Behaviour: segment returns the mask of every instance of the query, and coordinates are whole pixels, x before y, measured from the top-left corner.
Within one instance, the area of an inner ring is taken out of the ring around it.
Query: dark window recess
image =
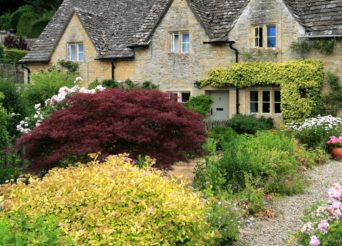
[[[255,30],[255,47],[263,47],[263,28],[261,27],[256,27]]]
[[[181,98],[183,103],[185,103],[189,101],[190,99],[191,93],[189,92],[184,92],[182,93],[181,94]]]
[[[258,111],[259,104],[258,102],[259,96],[259,95],[258,91],[251,91],[250,94],[250,113],[258,113],[259,109]]]
[[[263,91],[262,96],[263,94],[263,113],[270,113],[270,91]]]
[[[274,94],[275,110],[274,108],[276,114],[280,114],[281,112],[281,95],[280,91],[275,91]]]

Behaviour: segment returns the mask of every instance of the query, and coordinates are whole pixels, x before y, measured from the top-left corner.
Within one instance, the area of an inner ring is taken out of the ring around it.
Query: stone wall
[[[21,66],[17,66],[10,64],[0,64],[0,78],[3,78],[16,81],[16,83],[24,83],[24,72]]]
[[[115,78],[119,80],[124,80],[128,78],[138,81],[151,80],[153,83],[160,84],[160,89],[168,91],[191,91],[193,95],[200,92],[194,88],[194,82],[205,77],[209,69],[215,66],[227,66],[235,60],[235,56],[233,52],[227,45],[215,46],[202,43],[209,39],[205,31],[202,27],[189,7],[186,0],[174,0],[169,10],[166,14],[154,33],[150,47],[147,49],[140,48],[136,49],[135,60],[117,61],[116,64]],[[189,31],[190,35],[190,52],[187,54],[181,54],[171,53],[171,32],[175,31]]]

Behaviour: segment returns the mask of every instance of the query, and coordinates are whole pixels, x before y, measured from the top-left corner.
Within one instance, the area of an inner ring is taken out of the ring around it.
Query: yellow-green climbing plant
[[[278,86],[281,88],[282,102],[282,116],[285,122],[294,121],[301,121],[318,113],[321,102],[321,91],[324,79],[324,71],[323,64],[317,60],[304,60],[302,61],[293,61],[277,63],[273,62],[245,62],[234,64],[229,67],[218,67],[210,70],[207,77],[201,81],[201,86],[226,87],[232,86],[240,88],[245,88],[257,86]]]

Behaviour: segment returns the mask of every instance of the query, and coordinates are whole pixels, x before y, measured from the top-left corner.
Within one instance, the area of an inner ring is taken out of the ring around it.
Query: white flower
[[[36,104],[35,107],[36,110],[40,109],[41,105],[40,103],[38,104]]]

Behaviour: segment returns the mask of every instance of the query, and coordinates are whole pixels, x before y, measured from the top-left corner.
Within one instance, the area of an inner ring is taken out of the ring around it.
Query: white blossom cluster
[[[330,116],[332,115],[326,116],[322,116],[318,115],[318,116],[314,118],[310,118],[304,121],[304,123],[299,125],[297,124],[290,124],[286,125],[286,127],[292,129],[300,131],[305,129],[309,129],[319,127],[324,127],[326,131],[327,130],[330,130],[335,129],[340,126],[342,126],[342,118],[336,117]]]
[[[97,92],[105,90],[106,88],[101,85],[98,86],[94,89],[87,89],[79,86],[78,83],[83,80],[82,79],[81,77],[77,77],[74,82],[75,86],[74,85],[71,89],[65,86],[60,88],[58,94],[53,96],[45,101],[45,107],[51,106],[53,107],[63,102],[66,98],[72,94],[77,93],[95,94]],[[32,127],[37,127],[41,124],[44,119],[44,117],[42,113],[42,104],[38,104],[34,106],[36,111],[32,119],[31,119],[27,117],[23,120],[21,121],[19,125],[17,125],[17,129],[20,133],[25,134],[29,133],[31,131]]]

